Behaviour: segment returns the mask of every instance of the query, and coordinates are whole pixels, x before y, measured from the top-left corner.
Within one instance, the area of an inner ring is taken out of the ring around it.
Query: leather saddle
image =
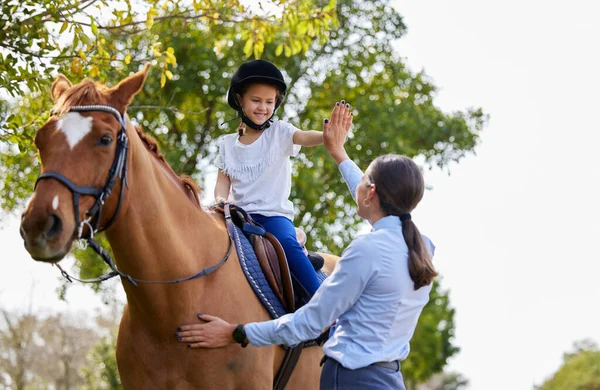
[[[232,222],[242,230],[251,243],[261,268],[271,288],[289,313],[293,312],[300,306],[307,302],[310,298],[299,283],[291,274],[289,268],[285,253],[281,245],[275,236],[268,232],[259,224],[253,220],[249,214],[242,209],[234,205],[229,205],[231,218]],[[308,254],[314,267],[321,266],[324,262],[313,254]],[[218,204],[212,207],[219,212],[224,213],[224,204]]]

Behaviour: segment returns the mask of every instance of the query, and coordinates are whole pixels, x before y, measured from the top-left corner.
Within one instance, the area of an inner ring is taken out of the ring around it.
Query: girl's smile
[[[273,86],[266,84],[251,84],[242,97],[238,96],[245,115],[253,122],[258,125],[261,125],[271,118],[274,112],[277,95],[277,89]]]

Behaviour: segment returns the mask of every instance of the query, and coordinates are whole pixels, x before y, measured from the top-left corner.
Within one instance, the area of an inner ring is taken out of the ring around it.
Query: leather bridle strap
[[[73,182],[63,175],[54,171],[44,172],[37,178],[34,189],[40,180],[51,179],[56,180],[68,188],[73,193],[73,202],[75,222],[80,231],[79,238],[81,238],[83,224],[80,225],[79,216],[79,199],[80,195],[91,195],[95,197],[95,202],[91,208],[84,213],[87,217],[85,222],[90,228],[89,236],[92,237],[96,232],[108,229],[114,222],[120,210],[124,193],[124,188],[128,186],[127,177],[128,139],[127,137],[125,121],[123,115],[114,107],[107,105],[91,105],[87,106],[74,106],[70,108],[69,112],[105,112],[114,116],[118,121],[121,127],[118,133],[114,159],[108,174],[107,180],[102,188],[98,188],[86,186],[77,186]],[[98,228],[100,221],[102,208],[106,199],[107,199],[118,179],[121,180],[121,189],[117,209],[107,224],[100,229]]]

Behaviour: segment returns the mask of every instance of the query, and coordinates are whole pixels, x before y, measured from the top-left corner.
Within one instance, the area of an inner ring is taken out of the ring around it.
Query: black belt
[[[396,371],[400,371],[400,360],[393,360],[395,361],[387,362],[377,362],[371,364],[375,365],[390,369]],[[320,362],[320,366],[324,366],[323,365],[329,357],[326,355],[324,355]],[[339,364],[341,364],[334,359],[331,359],[334,361]]]

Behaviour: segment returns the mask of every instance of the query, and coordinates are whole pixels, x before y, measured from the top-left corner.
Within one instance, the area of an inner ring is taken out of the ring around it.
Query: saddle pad
[[[234,238],[241,267],[250,285],[259,299],[270,314],[273,319],[278,318],[287,313],[283,305],[271,288],[263,273],[253,249],[252,245],[242,231],[238,226],[234,226]]]

